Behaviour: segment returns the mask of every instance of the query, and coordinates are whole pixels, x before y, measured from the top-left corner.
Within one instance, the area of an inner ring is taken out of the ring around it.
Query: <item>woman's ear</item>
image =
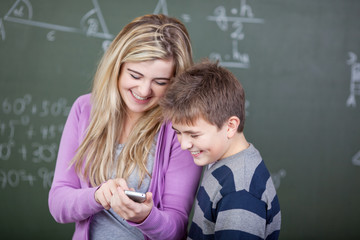
[[[238,127],[240,123],[240,119],[239,118],[235,116],[232,116],[228,119],[227,124],[227,136],[229,139],[233,137],[237,132]]]

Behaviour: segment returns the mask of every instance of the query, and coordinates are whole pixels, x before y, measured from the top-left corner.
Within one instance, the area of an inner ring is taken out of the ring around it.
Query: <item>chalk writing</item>
[[[239,50],[239,42],[245,38],[245,35],[243,31],[244,27],[244,23],[264,23],[264,20],[259,18],[255,18],[252,10],[251,6],[247,4],[246,0],[241,0],[240,5],[240,9],[234,8],[231,9],[230,12],[233,16],[228,16],[225,7],[221,5],[214,9],[214,16],[208,16],[207,20],[216,22],[221,31],[227,31],[229,28],[229,24],[231,24],[232,31],[230,34],[232,49],[232,55],[227,54],[223,56],[219,53],[216,52],[210,53],[209,59],[218,60],[220,64],[226,67],[235,68],[250,68],[250,59],[248,53],[241,53]]]
[[[14,188],[18,187],[22,184],[27,184],[27,186],[33,187],[36,182],[40,182],[43,188],[47,189],[51,187],[52,180],[54,173],[54,171],[50,171],[46,168],[43,167],[38,169],[36,173],[31,173],[28,171],[24,169],[10,169],[8,170],[0,169],[0,183],[1,189],[8,187]]]
[[[47,37],[46,37],[48,41],[55,41],[55,35],[56,31],[52,30],[54,31],[50,31],[47,35]]]
[[[4,27],[2,19],[0,19],[0,35],[2,40],[5,40],[6,36]]]
[[[284,169],[280,169],[278,172],[274,173],[271,174],[272,179],[275,187],[276,189],[280,189],[279,188],[281,184],[281,179],[285,177],[286,175],[286,170]]]
[[[96,37],[110,39],[114,37],[109,33],[109,32],[103,16],[98,3],[97,0],[92,0],[94,6],[95,7],[82,17],[81,21],[81,25],[83,29],[87,36],[94,36]]]
[[[156,6],[154,11],[153,12],[154,14],[158,14],[161,13],[165,15],[168,15],[167,3],[166,0],[159,0]]]
[[[30,93],[16,98],[10,97],[6,97],[0,100],[0,112],[1,116],[0,123],[0,161],[1,165],[0,174],[0,182],[1,188],[10,187],[16,187],[23,183],[27,183],[30,187],[39,182],[45,188],[50,187],[52,179],[53,173],[44,168],[44,164],[51,164],[53,166],[56,159],[58,148],[58,143],[64,127],[64,123],[69,113],[71,107],[66,99],[61,97],[55,100],[44,99],[39,101],[35,101]],[[31,173],[27,170],[14,168],[14,166],[22,166],[25,164],[39,169],[37,173]],[[9,169],[5,169],[7,165]]]
[[[182,16],[180,16],[183,22],[187,23],[191,22],[191,16],[188,14],[184,14],[186,13],[182,14],[180,15]]]
[[[88,37],[92,37],[104,39],[102,45],[102,49],[105,51],[108,47],[114,37],[114,35],[109,32],[105,21],[99,5],[97,0],[91,0],[94,8],[88,11],[80,20],[80,28],[65,26],[57,24],[49,23],[38,21],[33,20],[33,8],[31,2],[28,0],[17,0],[12,6],[8,12],[4,16],[4,21],[12,22],[42,28],[51,30],[46,34],[46,39],[49,41],[56,41],[56,31],[85,34]],[[159,0],[154,10],[154,14],[160,13],[168,15],[167,3],[166,0]],[[3,41],[6,35],[5,30],[2,19],[0,19],[0,36]],[[183,20],[189,22],[191,18],[188,14],[183,14]]]
[[[29,94],[27,94],[23,97],[17,98],[11,102],[9,98],[5,98],[1,103],[1,111],[5,114],[13,114],[17,116],[22,116],[23,114],[36,115],[42,117],[53,116],[51,117],[63,116],[67,116],[70,110],[70,105],[69,107],[66,98],[60,98],[54,102],[50,102],[49,100],[43,100],[38,104],[32,102],[32,96]],[[26,117],[23,116],[22,118],[26,123]]]
[[[352,161],[353,165],[358,166],[360,166],[360,151],[359,151],[352,157]]]
[[[357,56],[355,53],[351,52],[349,52],[349,58],[347,62],[351,67],[350,89],[350,94],[347,100],[346,105],[349,107],[356,107],[356,102],[355,95],[359,95],[360,97],[360,63],[358,62],[357,61]]]
[[[249,116],[250,112],[249,114],[248,108],[250,107],[250,101],[249,100],[245,100],[245,115],[248,116]]]
[[[94,8],[89,11],[81,18],[80,23],[81,28],[72,27],[38,21],[33,20],[33,10],[31,2],[28,0],[17,0],[10,9],[5,15],[3,19],[6,21],[37,27],[46,29],[50,29],[46,36],[49,41],[55,41],[56,37],[55,36],[56,31],[75,33],[85,34],[86,36],[104,39],[107,41],[110,39],[113,39],[113,35],[109,33],[108,29],[105,22],[97,0],[92,0]],[[3,41],[5,38],[5,32],[2,21],[0,21],[0,32]]]

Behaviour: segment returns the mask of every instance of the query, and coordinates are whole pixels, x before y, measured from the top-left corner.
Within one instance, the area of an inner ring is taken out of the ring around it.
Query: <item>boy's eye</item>
[[[196,138],[200,135],[191,135],[192,138]]]

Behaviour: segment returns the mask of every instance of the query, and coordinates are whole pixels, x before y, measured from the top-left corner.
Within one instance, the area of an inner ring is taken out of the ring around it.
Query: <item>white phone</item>
[[[143,193],[132,191],[126,190],[124,191],[127,196],[134,201],[140,203],[144,202],[146,199],[146,195]]]

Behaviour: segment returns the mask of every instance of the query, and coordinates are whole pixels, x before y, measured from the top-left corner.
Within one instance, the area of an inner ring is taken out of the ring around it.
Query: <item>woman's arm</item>
[[[85,219],[102,209],[102,206],[95,201],[94,194],[97,188],[89,187],[87,182],[81,180],[75,172],[74,165],[69,168],[71,160],[74,156],[85,131],[90,111],[90,96],[86,95],[77,99],[70,112],[64,128],[60,144],[52,186],[50,190],[48,199],[49,209],[52,215],[57,222],[64,223],[80,221]]]
[[[162,172],[157,179],[152,179],[152,181],[163,181],[155,184],[163,186],[157,190],[163,192],[153,192],[154,195],[159,194],[160,201],[154,200],[155,204],[147,218],[140,224],[131,224],[136,226],[147,236],[151,239],[183,239],[186,235],[186,229],[188,221],[188,217],[194,200],[201,172],[201,168],[195,165],[191,154],[187,151],[182,150],[173,130],[168,126],[166,139],[168,148],[160,152],[156,156],[163,160]],[[157,207],[157,202],[159,202]]]

